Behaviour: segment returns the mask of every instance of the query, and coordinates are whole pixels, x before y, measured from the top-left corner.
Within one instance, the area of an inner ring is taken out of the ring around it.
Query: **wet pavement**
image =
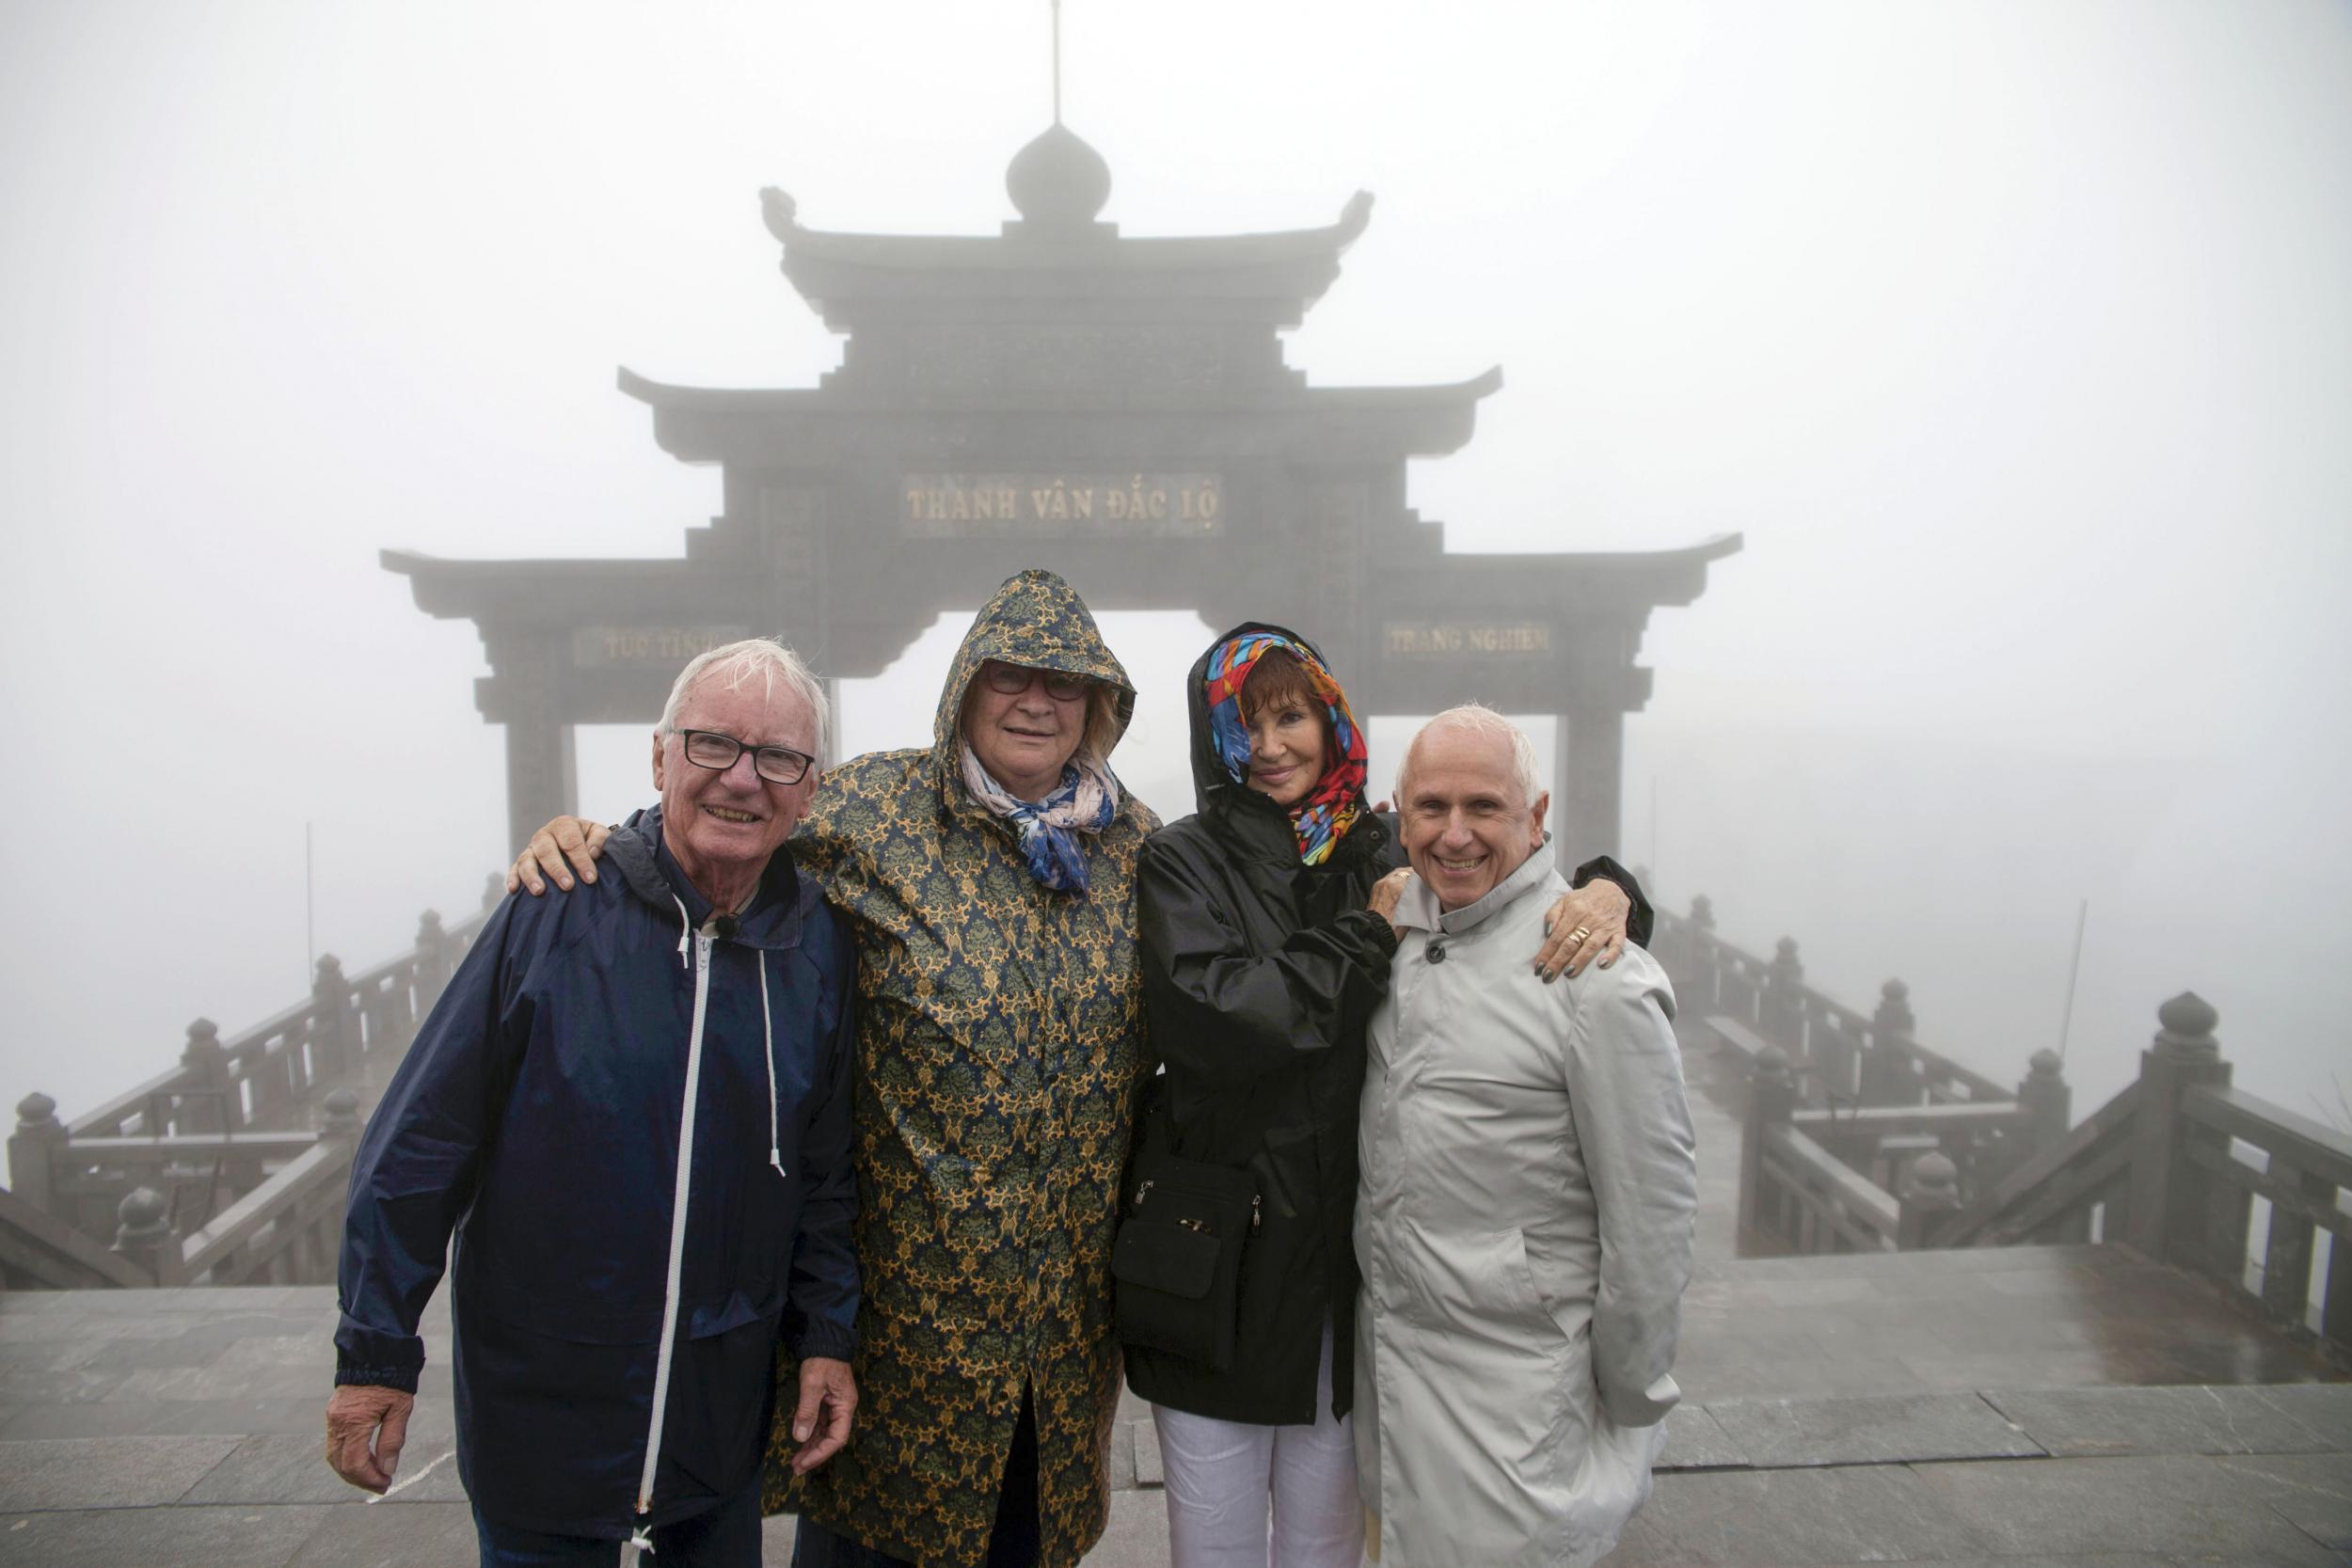
[[[1745,1261],[1730,1257],[1731,1123],[1700,1106],[1703,1202],[1699,1273],[1688,1295],[1677,1410],[1655,1493],[1609,1565],[1903,1562],[1990,1565],[2352,1562],[2352,1390],[2310,1354],[2193,1278],[2101,1245]],[[0,1297],[0,1563],[59,1568],[271,1568],[473,1563],[473,1531],[452,1456],[445,1319],[437,1303],[427,1323],[428,1368],[395,1495],[371,1502],[335,1480],[320,1456],[335,1311],[331,1289],[16,1293]],[[1114,1433],[1112,1524],[1089,1568],[1137,1568],[1168,1562],[1158,1457],[1147,1412],[1130,1400]],[[788,1560],[791,1522],[770,1521],[768,1561]]]

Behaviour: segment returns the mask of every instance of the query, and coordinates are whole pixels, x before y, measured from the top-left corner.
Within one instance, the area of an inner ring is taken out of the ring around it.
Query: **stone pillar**
[[[1551,827],[1564,870],[1599,854],[1620,854],[1624,711],[1612,702],[1581,696],[1558,719],[1551,788]]]
[[[572,728],[563,718],[559,682],[569,651],[553,634],[484,626],[484,636],[496,674],[479,684],[479,705],[485,719],[505,726],[510,852],[518,851],[531,833],[553,816],[574,813],[577,800],[576,755]]]
[[[507,784],[510,852],[518,852],[533,832],[553,816],[575,814],[577,806],[576,750],[572,727],[546,717],[529,720],[510,719],[506,723]]]
[[[185,1273],[179,1243],[168,1224],[167,1200],[151,1188],[141,1186],[125,1195],[119,1207],[117,1234],[112,1250],[143,1271],[156,1286],[178,1286],[185,1283]]]
[[[1914,1161],[1899,1196],[1898,1249],[1917,1250],[1935,1245],[1932,1236],[1937,1219],[1959,1211],[1962,1205],[1957,1168],[1951,1160],[1940,1150],[1930,1150]]]
[[[1794,1107],[1795,1089],[1787,1056],[1776,1047],[1768,1047],[1756,1056],[1750,1074],[1742,1124],[1737,1237],[1737,1250],[1740,1256],[1757,1256],[1761,1249],[1762,1153],[1769,1127],[1788,1121]]]
[[[56,1192],[56,1167],[68,1145],[68,1131],[56,1116],[56,1103],[51,1097],[35,1091],[18,1103],[18,1121],[9,1138],[8,1150],[11,1190],[17,1197],[56,1217],[72,1222],[72,1203],[60,1200]]]
[[[2241,1270],[2246,1236],[2246,1206],[2242,1191],[2208,1192],[2223,1184],[2201,1180],[2186,1150],[2191,1143],[2217,1142],[2223,1157],[2228,1155],[2227,1136],[2186,1125],[2180,1115],[2181,1101],[2192,1086],[2227,1085],[2233,1076],[2214,1033],[2218,1012],[2192,992],[2185,992],[2159,1007],[2160,1029],[2142,1056],[2138,1101],[2132,1135],[2126,1232],[2122,1239],[2153,1261],[2179,1261],[2215,1273],[2235,1284]],[[2234,1221],[2228,1210],[2235,1198]]]
[[[339,1088],[327,1093],[322,1103],[321,1133],[323,1137],[341,1140],[357,1138],[362,1130],[363,1125],[358,1116],[358,1096],[350,1088]]]
[[[1861,1099],[1867,1105],[1916,1105],[1920,1100],[1919,1082],[1910,1052],[1916,1023],[1908,1003],[1908,986],[1898,978],[1883,983],[1881,1001],[1874,1013],[1862,1075]]]
[[[2062,1064],[2057,1053],[2044,1048],[2030,1056],[2028,1075],[2018,1085],[2018,1101],[2032,1117],[2027,1145],[2031,1156],[2045,1152],[2063,1141],[2071,1128],[2071,1088],[2062,1076]]]
[[[1759,1031],[1788,1051],[1793,1058],[1804,1057],[1803,990],[1803,970],[1795,939],[1785,937],[1778,940],[1774,955],[1767,969],[1759,1010]]]
[[[338,957],[324,954],[317,961],[314,987],[315,1021],[310,1037],[312,1076],[310,1085],[295,1081],[294,1085],[299,1097],[306,1098],[312,1085],[339,1081],[349,1072],[358,1056],[360,1042],[350,984],[346,981]]]
[[[438,912],[428,909],[421,914],[416,941],[416,961],[413,1001],[415,1016],[406,1022],[412,1024],[420,1021],[446,985],[453,967],[447,934]]]
[[[217,1026],[209,1019],[198,1018],[187,1026],[182,1064],[187,1070],[178,1118],[182,1132],[226,1132],[235,1131],[243,1122],[243,1107],[229,1071],[226,1051],[217,1038]]]

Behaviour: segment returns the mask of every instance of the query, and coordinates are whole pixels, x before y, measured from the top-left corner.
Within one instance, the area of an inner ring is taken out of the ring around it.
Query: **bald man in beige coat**
[[[1664,1416],[1680,1395],[1670,1373],[1691,1262],[1697,1179],[1666,975],[1645,952],[1630,945],[1614,964],[1547,986],[1526,965],[1547,910],[1565,886],[1549,852],[1532,745],[1499,715],[1472,706],[1434,719],[1409,748],[1395,794],[1412,877],[1384,884],[1375,900],[1401,935],[1390,996],[1373,1019],[1359,1133],[1362,1176],[1354,1241],[1365,1280],[1358,1307],[1359,1478],[1380,1568],[1438,1568],[1467,1563],[1581,1568],[1607,1552],[1648,1493]]]

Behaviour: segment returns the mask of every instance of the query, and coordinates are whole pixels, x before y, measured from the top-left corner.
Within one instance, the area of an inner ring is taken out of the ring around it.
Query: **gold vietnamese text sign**
[[[685,626],[634,625],[627,626],[593,626],[575,628],[572,642],[573,667],[584,669],[656,664],[674,668],[710,649],[750,636],[747,628],[731,626]]]
[[[1550,624],[1532,621],[1391,622],[1384,625],[1382,645],[1385,655],[1405,657],[1463,655],[1534,657],[1549,655],[1554,646]]]
[[[1132,473],[1127,475],[987,473],[909,473],[900,483],[900,519],[908,534],[917,537],[1155,538],[1206,537],[1223,532],[1224,509],[1220,476],[1204,473]]]

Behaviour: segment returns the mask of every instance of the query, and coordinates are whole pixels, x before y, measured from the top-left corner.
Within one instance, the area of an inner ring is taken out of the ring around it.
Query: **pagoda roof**
[[[797,221],[797,203],[786,193],[771,186],[762,191],[763,216],[771,234],[784,244],[787,274],[796,261],[897,272],[968,271],[1018,273],[1047,270],[1165,273],[1233,271],[1315,261],[1333,261],[1367,229],[1374,198],[1368,191],[1356,191],[1333,224],[1309,229],[1219,235],[1122,237],[1116,225],[1095,224],[1031,231],[1027,221],[1009,221],[999,235],[928,235],[830,231],[805,228]]]
[[[818,230],[801,224],[796,199],[773,186],[761,192],[763,221],[783,247],[782,272],[834,327],[848,327],[869,303],[886,313],[942,301],[1051,298],[1061,305],[1183,299],[1256,302],[1251,313],[1292,325],[1337,277],[1340,257],[1368,226],[1373,198],[1357,191],[1332,224],[1302,230],[1222,235],[1128,237],[1095,216],[1110,194],[1110,170],[1090,146],[1057,123],[1018,151],[1007,172],[1007,188],[1020,215],[995,235],[909,235]]]

